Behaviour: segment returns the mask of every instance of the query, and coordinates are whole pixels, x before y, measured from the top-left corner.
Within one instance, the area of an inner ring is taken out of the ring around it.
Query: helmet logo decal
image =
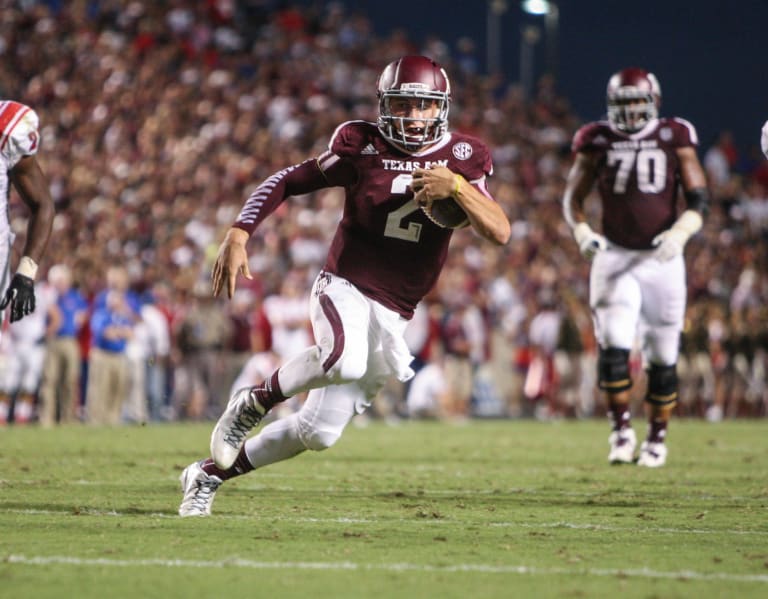
[[[430,86],[423,83],[413,82],[408,82],[400,84],[400,90],[405,91],[430,91]]]
[[[473,152],[472,146],[466,142],[459,142],[453,146],[452,150],[453,156],[459,160],[467,160],[472,156]]]

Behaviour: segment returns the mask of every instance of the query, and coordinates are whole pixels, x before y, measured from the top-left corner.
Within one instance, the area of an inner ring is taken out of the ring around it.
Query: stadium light
[[[486,37],[487,43],[487,73],[494,74],[502,70],[501,33],[501,18],[507,9],[507,4],[506,0],[488,0],[487,11],[487,33]]]
[[[536,15],[547,15],[551,9],[551,3],[547,0],[524,0],[521,4],[523,11],[529,14]]]
[[[534,47],[538,42],[540,38],[540,29],[532,25],[528,25],[521,28],[520,41],[520,80],[523,96],[527,99],[530,95],[533,87],[534,69]]]
[[[551,0],[522,0],[521,5],[523,12],[535,16],[544,16],[546,47],[547,52],[546,63],[547,72],[553,77],[557,79],[558,63],[559,10],[557,3]]]

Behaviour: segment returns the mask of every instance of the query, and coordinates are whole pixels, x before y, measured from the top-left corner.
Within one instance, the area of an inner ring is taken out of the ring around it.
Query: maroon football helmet
[[[377,95],[379,99],[379,115],[377,124],[383,136],[392,143],[409,152],[417,152],[422,148],[437,141],[446,132],[450,98],[450,84],[444,69],[434,61],[424,56],[405,56],[386,66],[378,79],[377,88]],[[397,114],[393,107],[398,101],[404,99],[418,103],[414,105],[423,107],[435,105],[438,110],[435,118],[414,118]]]
[[[654,74],[642,69],[633,67],[624,69],[612,75],[607,85],[607,108],[609,121],[613,127],[619,130],[632,133],[641,129],[651,120],[657,118],[661,99],[661,90],[657,79]]]

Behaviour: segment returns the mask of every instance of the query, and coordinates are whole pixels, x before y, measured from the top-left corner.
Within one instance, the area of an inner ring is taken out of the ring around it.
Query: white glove
[[[593,231],[589,225],[584,222],[579,222],[573,229],[573,234],[582,255],[589,260],[593,258],[597,252],[607,249],[607,241],[604,236]]]
[[[703,222],[701,215],[697,211],[691,210],[685,210],[670,229],[662,232],[653,239],[652,245],[657,248],[653,256],[660,262],[666,262],[683,253],[684,246],[691,236],[701,229]]]
[[[767,159],[768,157],[768,122],[767,120],[762,129],[761,138],[761,148]]]

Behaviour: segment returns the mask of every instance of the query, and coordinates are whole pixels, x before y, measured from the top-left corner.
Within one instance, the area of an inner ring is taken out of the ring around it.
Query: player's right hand
[[[232,299],[235,291],[237,274],[240,273],[249,280],[253,278],[249,270],[248,259],[246,248],[246,244],[249,237],[248,233],[240,229],[232,228],[227,234],[220,246],[217,257],[212,269],[212,286],[213,296],[217,297],[226,283],[228,298]]]
[[[34,311],[36,303],[34,291],[34,280],[28,277],[18,273],[13,276],[5,295],[0,302],[0,310],[4,310],[10,304],[10,323],[16,322]]]
[[[608,244],[606,238],[602,235],[593,231],[587,223],[581,222],[576,225],[573,229],[573,234],[582,255],[589,260],[593,259],[598,252],[606,249]]]

